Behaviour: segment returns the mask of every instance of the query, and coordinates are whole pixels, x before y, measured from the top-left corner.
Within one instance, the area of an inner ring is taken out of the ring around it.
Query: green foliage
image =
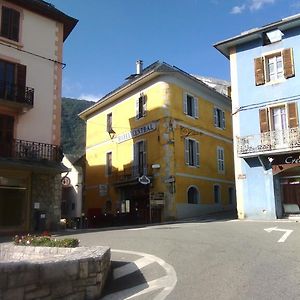
[[[73,99],[69,98],[62,98],[62,112],[61,135],[61,141],[63,148],[63,152],[66,154],[78,155],[79,156],[83,155],[85,151],[85,145],[86,129],[84,121],[78,117],[78,114],[86,109],[95,103],[91,101]]]
[[[45,235],[39,236],[27,234],[28,235],[22,236],[16,235],[13,240],[13,241],[15,245],[31,246],[35,246],[56,247],[62,247],[73,248],[78,246],[79,244],[79,240],[77,239],[68,238],[62,239],[55,239],[48,235]]]

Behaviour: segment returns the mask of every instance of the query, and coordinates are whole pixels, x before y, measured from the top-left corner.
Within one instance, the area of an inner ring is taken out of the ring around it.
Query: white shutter
[[[196,166],[199,167],[200,165],[200,155],[199,142],[197,141],[195,141],[195,144],[194,142],[196,149],[195,148],[196,152],[195,150],[196,157],[195,162],[196,162]]]
[[[184,93],[183,96],[183,110],[184,114],[187,114],[187,93]]]
[[[136,119],[139,119],[139,96],[136,101]]]
[[[218,117],[217,108],[214,108],[213,112],[214,116],[213,115],[214,121],[214,126],[217,127],[218,125]]]
[[[199,117],[198,106],[198,98],[196,97],[194,97],[194,106],[195,112],[194,113],[194,117],[197,118]]]
[[[225,129],[225,113],[226,112],[222,111],[222,129]]]
[[[185,139],[184,141],[185,153],[185,162],[188,166],[189,162],[189,139]]]
[[[147,96],[145,95],[143,95],[143,116],[146,116],[147,112]]]

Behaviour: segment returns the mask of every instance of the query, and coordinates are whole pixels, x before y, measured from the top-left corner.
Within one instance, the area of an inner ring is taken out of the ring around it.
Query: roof
[[[243,32],[239,35],[219,42],[213,45],[218,50],[225,56],[229,59],[230,49],[233,47],[253,41],[262,38],[263,33],[273,30],[278,29],[282,31],[292,28],[300,26],[300,14],[296,14],[282,19],[278,21],[265,25],[259,28],[254,28],[247,31]]]
[[[7,1],[22,7],[36,13],[46,17],[57,21],[62,23],[64,27],[64,31],[63,40],[65,41],[78,22],[78,20],[74,18],[67,15],[61,11],[55,8],[55,6],[45,1],[41,0],[5,0]]]
[[[214,93],[226,97],[218,92],[213,88],[208,85],[201,80],[175,66],[172,66],[165,62],[156,61],[142,70],[141,74],[133,74],[126,78],[127,80],[126,82],[107,94],[103,97],[95,104],[82,112],[78,115],[82,118],[85,119],[90,115],[96,111],[103,103],[124,92],[131,87],[136,87],[145,82],[151,79],[160,75],[174,73],[179,74],[195,82]]]

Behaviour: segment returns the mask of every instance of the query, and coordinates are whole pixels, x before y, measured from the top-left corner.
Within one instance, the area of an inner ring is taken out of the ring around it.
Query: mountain
[[[67,98],[62,97],[62,111],[61,134],[61,141],[63,148],[65,154],[79,155],[80,156],[85,153],[85,147],[86,127],[84,121],[78,117],[78,114],[89,107],[96,103],[91,101],[90,101]]]

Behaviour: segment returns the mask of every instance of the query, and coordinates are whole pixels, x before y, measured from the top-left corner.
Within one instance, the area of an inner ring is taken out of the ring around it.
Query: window
[[[293,55],[293,48],[283,49],[282,51],[256,58],[255,58],[254,62],[255,70],[255,82],[257,86],[265,84],[267,82],[272,82],[284,79],[287,79],[295,76],[294,64]]]
[[[221,147],[217,147],[217,168],[219,173],[224,173],[225,171],[224,154],[224,149]]]
[[[199,142],[195,140],[187,138],[185,140],[185,163],[190,166],[194,166],[199,167],[200,165],[199,145]]]
[[[222,128],[220,129],[225,129],[225,112],[219,108],[216,108],[215,106],[214,111],[214,123],[215,127]]]
[[[147,160],[146,153],[146,141],[140,141],[134,144],[134,173],[139,176],[143,175],[147,175],[147,167],[146,158]]]
[[[17,11],[13,9],[3,6],[2,5],[2,9],[1,30],[1,36],[14,41],[19,41],[19,37],[20,17],[20,12]]]
[[[283,60],[282,58],[281,53],[278,54],[270,57],[266,57],[265,62],[266,60],[266,77],[268,82],[271,81],[279,80],[284,78],[283,65]]]
[[[228,190],[228,198],[229,196],[228,202],[231,206],[234,202],[235,195],[234,194],[234,188],[230,187]]]
[[[289,128],[294,128],[298,127],[298,111],[296,102],[292,102],[280,105],[271,107],[267,107],[259,110],[260,130],[261,133],[272,131],[283,131]]]
[[[215,204],[219,204],[221,199],[220,188],[220,186],[218,185],[214,185],[214,190],[213,188],[214,196],[214,202]]]
[[[145,116],[146,116],[146,102],[147,104],[146,94],[145,96],[142,92],[136,102],[136,119],[139,119]]]
[[[112,128],[112,113],[108,113],[110,114],[107,114],[107,131],[108,133],[112,133],[113,129]]]
[[[189,94],[185,93],[184,96],[184,113],[189,116],[196,118],[198,118],[198,99],[195,97]]]
[[[112,152],[108,152],[107,154],[106,152],[106,170],[107,176],[111,176],[112,174]]]
[[[22,102],[26,100],[25,94],[26,88],[26,65],[16,64],[2,60],[0,60],[0,98],[7,100],[18,101]]]
[[[198,188],[191,186],[193,187],[189,187],[187,194],[188,198],[188,203],[191,204],[195,204],[199,203],[199,193],[197,189]]]

